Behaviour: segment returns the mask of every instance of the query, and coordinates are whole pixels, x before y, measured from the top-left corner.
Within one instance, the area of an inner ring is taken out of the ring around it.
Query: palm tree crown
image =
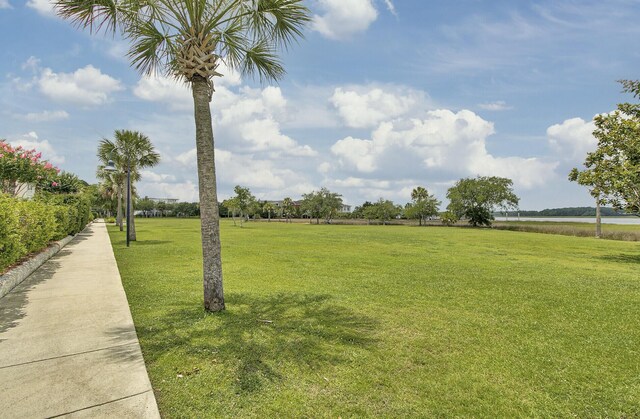
[[[216,71],[222,59],[229,68],[241,71],[243,75],[258,74],[261,80],[278,80],[284,73],[284,69],[277,56],[277,50],[282,47],[287,48],[297,37],[301,37],[304,25],[310,21],[309,10],[297,0],[65,0],[56,0],[55,6],[59,15],[72,21],[76,26],[88,28],[92,31],[121,32],[131,43],[128,55],[133,66],[144,74],[162,73],[174,76],[185,81],[193,81],[196,76],[207,80],[223,75]]]

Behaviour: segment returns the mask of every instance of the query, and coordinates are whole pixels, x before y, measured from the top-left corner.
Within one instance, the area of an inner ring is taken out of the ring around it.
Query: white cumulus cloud
[[[349,88],[336,88],[333,95],[329,100],[349,127],[358,128],[372,127],[383,121],[392,119],[405,114],[415,109],[418,105],[425,106],[425,93],[395,86],[394,92],[389,91],[391,87],[385,90],[379,87],[367,86],[358,86]]]
[[[357,33],[365,31],[377,18],[378,13],[371,0],[318,0],[319,6],[324,13],[320,15],[314,15],[313,19],[312,28],[328,38],[338,40],[348,38]]]
[[[49,0],[27,0],[26,6],[34,10],[40,14],[46,16],[54,16],[55,14],[53,6],[53,2]]]
[[[0,0],[0,9],[8,9],[12,8],[12,7],[8,0]]]
[[[508,157],[499,157],[491,155],[486,148],[486,138],[494,133],[494,125],[470,111],[464,110],[455,113],[449,110],[428,111],[426,119],[413,119],[405,121],[383,122],[372,134],[371,139],[357,139],[348,137],[335,143],[331,148],[331,152],[338,158],[338,162],[343,168],[363,174],[375,174],[379,177],[399,177],[410,178],[418,173],[423,176],[439,179],[464,176],[493,175],[509,177],[520,187],[529,188],[542,184],[551,177],[557,164],[545,162],[536,158]]]
[[[138,82],[133,90],[134,95],[141,99],[148,101],[166,103],[172,110],[191,110],[193,107],[193,101],[191,93],[187,85],[172,78],[161,76],[151,77],[147,76],[143,76]]]
[[[47,140],[40,140],[36,132],[32,131],[20,137],[8,140],[13,147],[21,146],[29,150],[34,149],[37,151],[42,153],[42,159],[57,165],[61,164],[65,162],[65,157],[59,154]]]
[[[91,65],[79,69],[72,73],[56,73],[48,68],[43,69],[38,80],[38,84],[41,92],[54,101],[67,102],[81,105],[92,106],[97,106],[108,102],[112,93],[123,90],[120,81],[105,74]]]
[[[560,159],[574,163],[579,163],[584,161],[587,153],[595,150],[598,142],[592,134],[595,128],[594,121],[586,121],[581,118],[572,118],[566,120],[561,123],[550,126],[547,130],[547,136],[549,144]]]

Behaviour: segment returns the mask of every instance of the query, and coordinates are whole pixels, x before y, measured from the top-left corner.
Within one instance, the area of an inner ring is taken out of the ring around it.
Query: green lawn
[[[272,223],[247,223],[245,229],[222,223],[224,279],[227,311],[221,314],[205,314],[202,308],[201,257],[198,220],[135,220],[139,240],[126,250],[123,232],[109,230],[147,365],[163,417],[330,417],[519,416],[640,417],[640,243],[482,229],[388,226],[338,226]]]

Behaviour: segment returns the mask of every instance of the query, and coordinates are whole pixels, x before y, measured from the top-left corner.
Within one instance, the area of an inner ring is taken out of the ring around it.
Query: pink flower
[[[53,181],[51,185],[53,187],[57,187],[58,185],[58,183],[54,181]]]
[[[54,166],[51,163],[47,162],[46,163],[44,167],[46,169],[50,169]]]

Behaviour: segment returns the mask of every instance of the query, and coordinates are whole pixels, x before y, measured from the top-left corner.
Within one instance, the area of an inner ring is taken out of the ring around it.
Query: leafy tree
[[[284,68],[277,56],[278,49],[287,47],[303,35],[302,30],[311,19],[310,13],[300,0],[151,0],[142,2],[134,0],[55,0],[58,15],[94,32],[102,28],[114,34],[118,29],[131,44],[128,56],[132,65],[144,74],[153,74],[159,71],[190,84],[194,101],[203,255],[204,304],[206,310],[220,311],[225,309],[223,293],[219,230],[219,222],[212,122],[209,104],[214,92],[213,78],[222,74],[217,71],[223,61],[230,68],[239,70],[244,74],[258,74],[261,80],[278,80],[284,75]]]
[[[255,209],[256,199],[250,192],[249,188],[243,187],[238,185],[233,189],[236,194],[234,198],[237,205],[237,209],[240,211],[241,219],[240,225],[242,228],[244,219],[248,220],[250,215],[252,214]]]
[[[440,202],[423,187],[419,186],[414,188],[411,194],[412,202],[405,207],[405,216],[410,219],[419,219],[419,226],[429,217],[438,215]]]
[[[145,196],[143,199],[138,199],[136,203],[136,207],[141,211],[143,211],[145,217],[149,217],[150,213],[156,209],[156,203],[152,200]]]
[[[596,128],[593,133],[599,143],[596,150],[587,154],[584,164],[586,170],[580,171],[575,168],[569,173],[569,179],[589,187],[591,193],[596,199],[597,205],[609,203],[616,209],[640,215],[640,104],[618,104],[618,110],[610,114],[597,115],[594,119]],[[640,97],[640,81],[621,80],[625,91],[631,93],[636,97]]]
[[[365,201],[362,205],[358,206],[355,207],[352,213],[352,218],[365,218],[365,212],[366,208],[373,205],[374,204],[369,201]]]
[[[401,212],[401,207],[396,205],[391,201],[380,198],[377,202],[369,206],[364,209],[364,214],[367,219],[376,219],[380,221],[384,226],[390,220],[396,218]]]
[[[519,199],[512,190],[513,181],[507,178],[495,177],[483,177],[479,176],[476,178],[469,178],[461,179],[452,187],[447,191],[447,197],[450,202],[447,209],[455,215],[459,219],[464,217],[468,219],[470,224],[474,226],[485,225],[490,226],[493,219],[493,212],[497,207],[503,209],[517,208]]]
[[[239,203],[237,197],[233,197],[223,201],[222,205],[226,207],[231,214],[233,220],[234,226],[236,226],[235,215],[236,217],[236,212],[240,211],[240,208]]]
[[[307,194],[303,194],[303,200],[301,204],[301,209],[308,214],[310,218],[315,218],[318,225],[320,218],[324,218],[326,223],[330,223],[333,216],[343,207],[343,202],[340,194],[330,192],[328,189],[323,187],[320,191],[317,192],[313,191]]]
[[[141,179],[140,169],[157,165],[160,160],[160,156],[156,151],[149,137],[137,131],[123,130],[116,130],[114,134],[114,140],[104,139],[100,141],[98,149],[98,158],[103,164],[113,159],[118,175],[115,175],[121,183],[120,190],[122,191],[126,182],[126,172],[130,170],[131,192],[133,198],[134,183]],[[136,241],[135,223],[133,215],[134,211],[132,198],[130,213],[131,211],[130,241]],[[110,176],[107,174],[101,174],[101,176]]]

